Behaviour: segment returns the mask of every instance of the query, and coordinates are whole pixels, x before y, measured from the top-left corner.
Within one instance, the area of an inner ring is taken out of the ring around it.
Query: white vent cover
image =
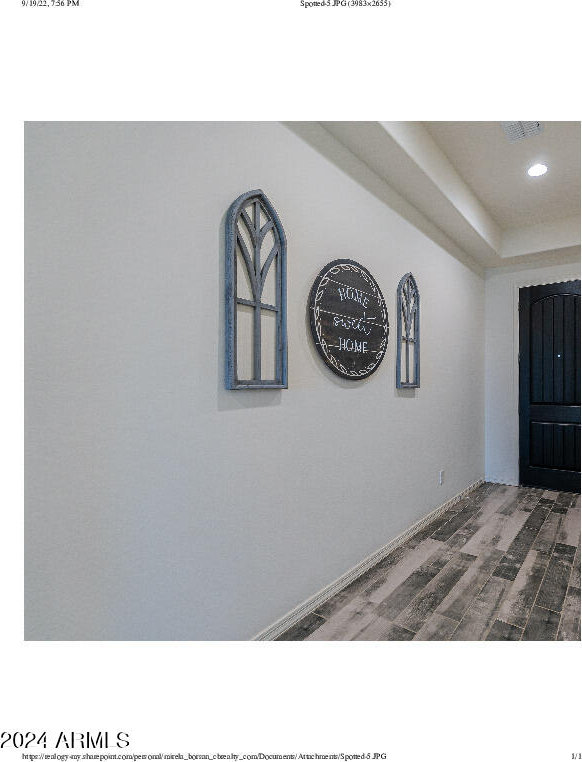
[[[539,134],[542,130],[541,123],[536,121],[514,121],[512,122],[501,122],[502,126],[509,141],[513,142]]]

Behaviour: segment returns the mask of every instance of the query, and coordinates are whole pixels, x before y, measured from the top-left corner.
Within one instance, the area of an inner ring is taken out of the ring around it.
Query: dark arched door
[[[520,348],[520,483],[525,485],[580,492],[580,280],[519,289]]]

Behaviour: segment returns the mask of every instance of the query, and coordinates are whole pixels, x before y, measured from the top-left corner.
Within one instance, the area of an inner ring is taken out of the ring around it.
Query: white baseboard
[[[519,487],[519,484],[507,479],[499,479],[490,477],[486,477],[485,481],[496,484]]]
[[[459,493],[418,521],[394,539],[370,555],[333,582],[256,635],[252,640],[258,641],[273,640],[302,619],[317,609],[332,597],[365,572],[379,562],[397,547],[405,542],[416,533],[451,507],[456,503],[483,483],[485,479],[479,479]]]

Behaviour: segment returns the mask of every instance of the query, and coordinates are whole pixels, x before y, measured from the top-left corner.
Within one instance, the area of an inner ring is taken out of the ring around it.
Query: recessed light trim
[[[536,163],[528,168],[527,172],[529,176],[534,177],[541,176],[545,174],[548,170],[547,164]]]

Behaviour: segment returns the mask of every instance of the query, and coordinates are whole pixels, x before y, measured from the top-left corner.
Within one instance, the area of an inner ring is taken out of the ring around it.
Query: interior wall
[[[575,279],[580,277],[580,264],[574,263],[533,268],[493,269],[486,271],[486,313],[485,346],[486,350],[485,405],[485,429],[486,433],[485,458],[485,471],[487,480],[514,485],[519,485],[519,397],[518,359],[519,345],[518,320],[519,288],[529,286]]]
[[[29,639],[249,639],[484,474],[484,290],[482,278],[455,259],[279,123],[31,124],[26,126],[26,407],[25,636]],[[224,227],[225,210],[240,193],[262,187],[278,211],[288,239],[289,390],[266,391],[224,390]],[[307,296],[316,274],[328,261],[342,257],[357,259],[374,274],[387,301],[390,323],[388,353],[376,374],[361,382],[343,381],[325,367],[313,347],[306,315]],[[395,390],[395,293],[400,277],[410,270],[415,275],[421,295],[421,389]],[[438,470],[445,469],[444,485],[438,486]]]

